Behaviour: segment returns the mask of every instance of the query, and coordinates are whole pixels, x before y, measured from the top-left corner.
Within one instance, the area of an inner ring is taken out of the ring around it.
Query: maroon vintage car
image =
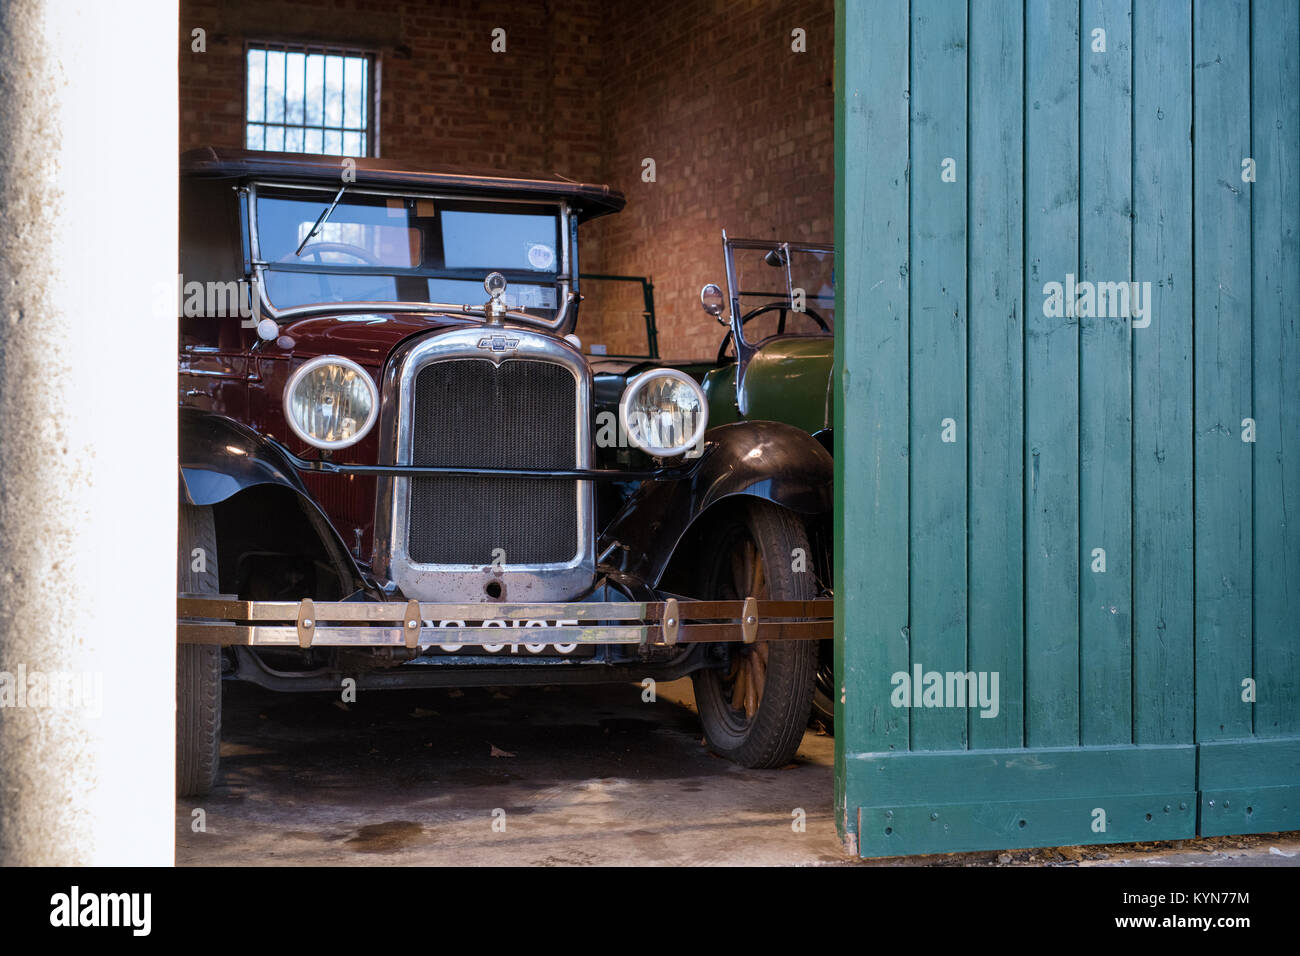
[[[204,793],[217,777],[222,676],[285,691],[660,680],[692,675],[706,737],[717,752],[750,767],[780,766],[790,759],[807,723],[819,639],[830,636],[825,559],[808,544],[830,511],[831,457],[802,429],[771,421],[740,421],[709,428],[709,398],[699,385],[711,366],[605,355],[594,316],[580,322],[579,224],[623,207],[620,193],[560,178],[405,168],[381,161],[203,148],[182,156],[180,318],[180,510],[177,780],[180,793]]]

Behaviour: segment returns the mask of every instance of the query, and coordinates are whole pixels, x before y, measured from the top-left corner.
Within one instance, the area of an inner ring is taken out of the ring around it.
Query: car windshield
[[[482,281],[488,272],[501,271],[510,283],[504,299],[509,307],[550,319],[557,313],[562,252],[560,211],[556,205],[381,195],[345,189],[341,192],[259,187],[255,198],[257,255],[263,265],[266,296],[277,310],[313,304],[349,302],[423,302],[482,305],[487,298]],[[317,224],[337,195],[337,205]]]
[[[794,334],[807,335],[832,334],[834,326],[834,253],[829,247],[805,247],[783,242],[756,248],[735,245],[731,247],[734,275],[733,295],[738,304],[744,342],[755,344],[773,336]]]
[[[581,279],[582,304],[574,331],[581,343],[581,349],[586,355],[654,358],[658,356],[652,288],[647,277],[594,274],[582,274]]]

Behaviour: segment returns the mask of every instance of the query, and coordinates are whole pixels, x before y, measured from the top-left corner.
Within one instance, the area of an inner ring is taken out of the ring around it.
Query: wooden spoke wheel
[[[749,645],[739,642],[728,645],[729,659],[725,667],[696,672],[692,679],[707,743],[714,752],[747,767],[780,767],[791,761],[807,726],[817,665],[817,644],[811,641],[759,641]],[[816,586],[812,572],[792,570],[794,549],[811,550],[804,527],[795,515],[770,503],[756,499],[738,508],[707,542],[711,549],[703,584],[713,599],[808,599],[815,596]]]
[[[729,702],[733,711],[743,712],[745,720],[753,720],[764,691],[769,653],[767,642],[761,641],[751,645],[740,645],[732,650],[732,662],[723,685],[730,684]],[[730,554],[731,588],[727,597],[742,600],[750,595],[758,599],[767,599],[766,583],[762,554],[751,538],[744,537]]]

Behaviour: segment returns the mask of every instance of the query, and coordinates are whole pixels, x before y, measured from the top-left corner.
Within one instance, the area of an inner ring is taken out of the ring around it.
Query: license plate
[[[540,642],[536,638],[543,637],[546,629],[566,625],[575,626],[579,624],[578,620],[545,621],[541,620],[513,621],[499,619],[483,622],[482,626],[501,630],[501,642],[488,644],[447,644],[433,645],[434,649],[446,654],[468,653],[495,656],[539,657],[546,656],[587,657],[594,655],[595,648],[593,644]],[[425,626],[446,628],[472,626],[461,620],[424,621]]]

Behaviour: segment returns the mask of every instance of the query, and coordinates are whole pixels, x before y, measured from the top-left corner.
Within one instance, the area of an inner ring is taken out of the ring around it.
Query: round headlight
[[[295,434],[309,444],[322,449],[339,449],[355,444],[370,430],[376,419],[379,405],[377,388],[365,370],[355,362],[339,356],[323,356],[308,361],[292,374],[285,389],[284,408],[288,423]]]
[[[630,443],[654,456],[669,457],[685,453],[699,442],[707,426],[707,403],[701,387],[687,375],[672,369],[656,369],[636,375],[628,384],[620,404],[620,412]]]

